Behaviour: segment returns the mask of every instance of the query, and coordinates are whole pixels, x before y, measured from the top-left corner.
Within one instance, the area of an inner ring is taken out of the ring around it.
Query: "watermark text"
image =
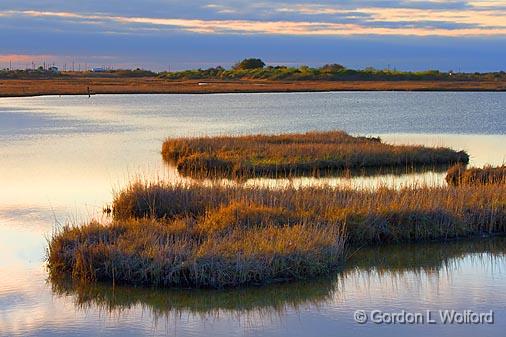
[[[372,310],[368,311],[364,310],[356,310],[353,315],[355,322],[360,324],[373,323],[371,324],[400,325],[435,324],[452,325],[475,325],[494,324],[494,313],[492,310],[485,312],[478,312],[471,310],[466,310],[460,311],[448,309],[442,310],[428,310],[421,312],[412,312],[404,310],[396,311]]]

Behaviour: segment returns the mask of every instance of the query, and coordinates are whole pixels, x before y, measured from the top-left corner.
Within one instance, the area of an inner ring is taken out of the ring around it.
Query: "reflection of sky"
[[[400,93],[324,93],[314,94],[212,95],[95,96],[91,99],[84,97],[52,97],[0,99],[0,119],[10,124],[0,124],[0,309],[0,337],[6,331],[9,336],[16,332],[37,335],[52,335],[57,330],[63,335],[78,330],[91,334],[124,335],[151,334],[154,322],[150,313],[137,306],[119,316],[92,309],[87,312],[75,311],[71,298],[53,298],[44,280],[46,276],[42,263],[46,238],[58,223],[80,223],[92,217],[101,217],[101,208],[112,199],[112,194],[134,177],[175,179],[178,173],[166,169],[159,154],[162,141],[166,136],[264,132],[281,132],[339,128],[355,134],[380,135],[388,143],[409,143],[448,146],[469,151],[474,165],[503,163],[506,155],[503,146],[506,132],[503,118],[506,96],[502,94]],[[198,317],[186,316],[159,323],[154,334],[177,331],[179,335],[204,334],[212,329],[218,334],[307,335],[317,331],[319,336],[332,335],[340,326],[352,327],[357,334],[372,327],[359,330],[351,322],[351,311],[363,305],[367,308],[375,306],[424,308],[428,306],[473,304],[477,307],[500,307],[505,300],[504,260],[500,258],[493,268],[490,262],[474,263],[470,260],[459,261],[457,269],[448,275],[429,276],[403,275],[350,275],[343,286],[344,292],[318,309],[310,306],[288,311],[281,320],[250,319],[239,324],[235,316],[225,312],[218,318],[204,320]],[[429,179],[440,179],[441,175],[428,173]],[[311,183],[312,178],[301,178],[299,182]],[[459,333],[465,336],[468,331],[459,329]],[[29,130],[29,137],[19,134]],[[427,101],[428,109],[419,105]],[[344,184],[354,184],[345,179]]]
[[[499,164],[505,161],[504,145],[506,129],[503,118],[506,95],[498,93],[320,93],[311,94],[195,95],[153,95],[74,97],[52,97],[4,99],[0,101],[0,110],[9,115],[9,128],[0,140],[0,185],[2,189],[0,205],[12,207],[22,205],[49,209],[56,208],[71,213],[83,209],[86,216],[110,201],[113,190],[117,190],[133,177],[139,176],[177,179],[177,173],[165,169],[159,153],[164,137],[228,133],[287,132],[321,129],[343,129],[354,134],[379,135],[388,143],[411,143],[453,147],[458,150],[465,149],[471,154],[472,165]],[[325,183],[349,186],[369,186],[378,180],[367,177],[352,180],[324,178]],[[400,185],[420,176],[411,174],[403,177],[385,176],[381,182],[387,185]],[[444,174],[425,173],[424,178],[430,183],[440,183]],[[316,183],[314,178],[300,178],[293,181],[295,185]],[[19,132],[31,131],[30,137],[20,136]],[[27,112],[30,117],[30,128],[26,127]],[[467,135],[456,135],[459,131]],[[489,132],[496,135],[482,135]]]
[[[409,331],[410,335],[426,335],[429,330],[439,336],[456,335],[470,336],[477,333],[500,337],[506,327],[504,303],[506,299],[506,259],[502,256],[493,257],[486,254],[453,259],[438,272],[383,272],[356,270],[339,277],[337,287],[328,299],[315,304],[310,300],[295,307],[287,306],[281,311],[266,312],[262,310],[243,312],[231,310],[220,310],[209,315],[189,312],[173,313],[158,318],[150,309],[139,304],[132,307],[110,312],[94,305],[79,309],[74,307],[72,296],[52,295],[49,286],[44,283],[44,274],[39,263],[28,266],[11,265],[8,273],[0,273],[0,336],[25,336],[84,335],[125,336],[157,336],[168,335],[189,336],[203,336],[212,331],[213,336],[248,336],[252,335],[273,336],[337,336],[339,331],[346,330],[346,336],[370,336],[378,334],[388,336],[403,336]],[[495,311],[496,322],[493,326],[478,327],[456,326],[384,326],[380,328],[373,324],[358,326],[352,320],[352,314],[356,309],[371,310],[378,309],[392,312],[403,310],[421,312],[448,308],[458,310]]]
[[[9,127],[1,126],[0,145],[0,187],[0,209],[39,208],[78,219],[96,216],[104,205],[110,201],[112,194],[134,177],[170,179],[181,179],[174,170],[166,170],[159,153],[164,137],[230,133],[289,132],[322,129],[343,129],[353,134],[379,135],[388,143],[446,146],[470,152],[472,165],[501,164],[506,158],[504,147],[506,128],[503,116],[506,103],[506,95],[501,93],[302,93],[294,94],[170,95],[94,96],[91,100],[84,96],[58,97],[18,98],[0,100],[0,119],[8,115]],[[343,178],[323,178],[325,184],[352,187],[370,186],[378,183],[390,186],[410,183],[415,179],[421,179],[430,184],[442,183],[443,173],[421,173],[398,176]],[[308,185],[322,182],[312,178],[297,178],[290,181],[282,180],[281,184]],[[272,185],[273,180],[251,180],[247,183]],[[29,137],[19,134],[29,132]],[[18,218],[14,212],[10,218]]]
[[[164,167],[159,152],[163,139],[168,136],[184,136],[227,133],[288,132],[321,129],[343,129],[354,134],[379,135],[387,142],[447,146],[468,151],[473,165],[500,164],[505,161],[504,147],[506,128],[503,116],[506,103],[506,94],[496,93],[320,93],[315,94],[185,95],[153,95],[74,97],[48,97],[4,99],[0,101],[0,110],[9,116],[9,125],[0,141],[0,184],[2,188],[0,203],[3,209],[24,206],[55,209],[72,214],[89,215],[100,210],[105,203],[110,202],[112,193],[134,177],[177,179],[177,173]],[[389,185],[397,185],[422,176],[430,183],[441,182],[442,174],[427,173],[419,176],[413,174],[402,177],[384,176],[380,182]],[[367,177],[352,180],[325,178],[326,183],[348,186],[371,185],[378,181],[374,178]],[[316,183],[314,178],[300,178],[293,181],[294,185]],[[31,131],[30,137],[20,136],[19,132]],[[25,127],[29,115],[30,127]]]

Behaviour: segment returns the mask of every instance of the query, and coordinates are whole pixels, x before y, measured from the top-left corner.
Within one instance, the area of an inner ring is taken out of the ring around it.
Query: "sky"
[[[9,67],[23,68],[45,63],[68,69],[83,69],[95,66],[109,66],[117,68],[140,68],[156,70],[177,70],[222,65],[227,67],[246,57],[259,57],[272,66],[277,64],[318,66],[328,63],[339,63],[351,68],[393,68],[401,70],[486,71],[506,70],[506,0],[449,0],[365,0],[319,1],[304,0],[260,1],[242,0],[230,1],[196,0],[1,0],[0,5],[0,68]]]

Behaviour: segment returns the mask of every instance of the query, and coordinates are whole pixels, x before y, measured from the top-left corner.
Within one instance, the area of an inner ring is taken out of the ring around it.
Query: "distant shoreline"
[[[242,80],[232,81],[202,80],[170,80],[151,77],[98,78],[94,77],[76,77],[74,78],[34,79],[0,79],[0,97],[20,97],[62,95],[88,95],[88,87],[91,95],[98,94],[211,94],[234,93],[267,93],[357,91],[409,91],[446,92],[450,91],[465,92],[506,92],[506,81],[424,81],[420,80],[412,81],[306,81]]]

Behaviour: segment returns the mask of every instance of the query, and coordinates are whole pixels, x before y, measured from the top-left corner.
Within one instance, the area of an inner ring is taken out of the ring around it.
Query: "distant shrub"
[[[406,72],[388,69],[381,70],[370,67],[361,70],[349,69],[337,63],[324,65],[318,68],[314,68],[304,65],[297,68],[285,66],[266,66],[262,59],[248,58],[236,64],[230,69],[226,70],[222,67],[204,69],[188,70],[177,72],[164,72],[159,74],[160,77],[170,79],[222,79],[226,80],[253,79],[278,80],[340,80],[356,80],[365,81],[369,80],[386,81],[397,81],[406,80],[415,81],[419,80],[434,81],[443,81],[447,80],[458,81],[467,81],[486,80],[491,81],[506,80],[506,74],[503,72],[487,73],[465,73],[441,72],[437,70],[433,70],[412,72]]]
[[[339,64],[326,64],[320,68],[320,71],[324,73],[332,73],[339,72],[345,69],[345,67]]]
[[[262,68],[266,65],[265,64],[261,59],[255,58],[249,58],[241,61],[237,63],[234,67],[234,69],[240,70],[255,69]]]

